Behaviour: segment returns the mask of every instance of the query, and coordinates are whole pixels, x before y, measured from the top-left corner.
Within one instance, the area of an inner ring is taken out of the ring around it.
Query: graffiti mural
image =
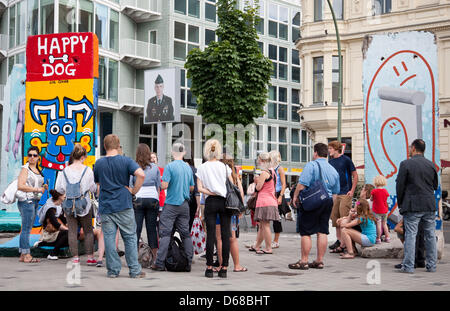
[[[436,169],[440,171],[440,156],[438,139],[439,135],[438,87],[437,72],[437,49],[434,34],[426,32],[405,32],[366,37],[363,47],[363,53],[364,59],[363,70],[364,114],[365,146],[365,175],[366,183],[371,183],[376,175],[384,175],[388,180],[387,189],[390,195],[388,202],[390,214],[394,219],[398,212],[396,198],[395,182],[400,163],[409,157],[409,144],[417,138],[423,139],[427,146],[425,156],[435,164]],[[436,193],[437,206],[440,199],[440,187]],[[437,220],[437,230],[442,224]]]
[[[1,134],[2,135],[1,160],[0,189],[4,190],[10,182],[17,178],[20,172],[22,164],[22,150],[25,107],[25,88],[26,70],[25,66],[21,64],[16,64],[13,68],[6,84],[5,91],[5,99],[3,109],[3,116]],[[18,212],[17,204],[7,205],[0,203],[2,208],[10,212]]]
[[[98,44],[97,37],[91,33],[65,33],[49,35],[33,36],[28,38],[27,47],[27,67],[26,100],[24,135],[24,151],[31,146],[35,146],[39,148],[42,160],[40,164],[44,178],[50,189],[54,188],[57,176],[68,164],[70,154],[75,144],[79,143],[86,148],[88,155],[85,164],[92,167],[95,161],[96,133],[97,90],[98,66]],[[48,197],[47,191],[42,197],[40,205],[44,204]],[[27,161],[25,154],[23,160]]]

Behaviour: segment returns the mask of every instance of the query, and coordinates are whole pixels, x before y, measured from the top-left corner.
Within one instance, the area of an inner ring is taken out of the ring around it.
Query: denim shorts
[[[365,234],[361,234],[361,238],[362,246],[365,247],[369,247],[374,245]]]

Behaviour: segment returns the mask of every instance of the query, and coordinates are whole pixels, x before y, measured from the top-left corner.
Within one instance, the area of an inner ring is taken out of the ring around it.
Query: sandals
[[[233,272],[246,272],[249,270],[245,267],[240,268],[242,269],[234,269]]]
[[[273,252],[269,252],[264,250],[258,250],[257,249],[256,254],[273,254]]]
[[[256,252],[258,251],[252,246],[249,248],[249,251]]]
[[[313,262],[308,264],[309,267],[315,269],[323,269],[324,267],[324,266],[323,262],[319,262],[313,261]]]
[[[27,260],[26,261],[25,256],[22,261],[22,262],[27,263],[39,263],[40,261],[39,259],[32,257],[31,258],[31,259]]]
[[[346,251],[346,248],[344,247],[338,246],[338,247],[331,250],[330,253],[342,253]]]
[[[292,264],[288,264],[288,268],[291,269],[308,270],[309,268],[309,267],[308,263],[302,262],[300,260],[297,262]]]

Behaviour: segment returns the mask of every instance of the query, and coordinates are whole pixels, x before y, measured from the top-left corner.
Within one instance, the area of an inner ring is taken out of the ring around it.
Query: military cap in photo
[[[159,73],[155,81],[155,84],[162,84],[164,83],[163,79]]]

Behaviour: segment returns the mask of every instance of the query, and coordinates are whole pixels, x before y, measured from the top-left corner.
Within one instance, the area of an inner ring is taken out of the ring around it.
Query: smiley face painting
[[[437,49],[434,34],[427,32],[404,32],[379,35],[367,36],[364,41],[363,50],[364,61],[363,66],[364,118],[365,142],[365,177],[366,183],[372,183],[375,176],[382,175],[386,177],[388,183],[386,188],[391,196],[388,200],[389,210],[389,215],[398,214],[396,201],[395,182],[399,167],[401,162],[409,157],[408,147],[415,138],[422,138],[426,144],[425,157],[434,163],[436,170],[440,171],[440,156],[438,138],[438,127],[439,117],[438,104]],[[440,197],[440,186],[435,196],[438,203]]]

